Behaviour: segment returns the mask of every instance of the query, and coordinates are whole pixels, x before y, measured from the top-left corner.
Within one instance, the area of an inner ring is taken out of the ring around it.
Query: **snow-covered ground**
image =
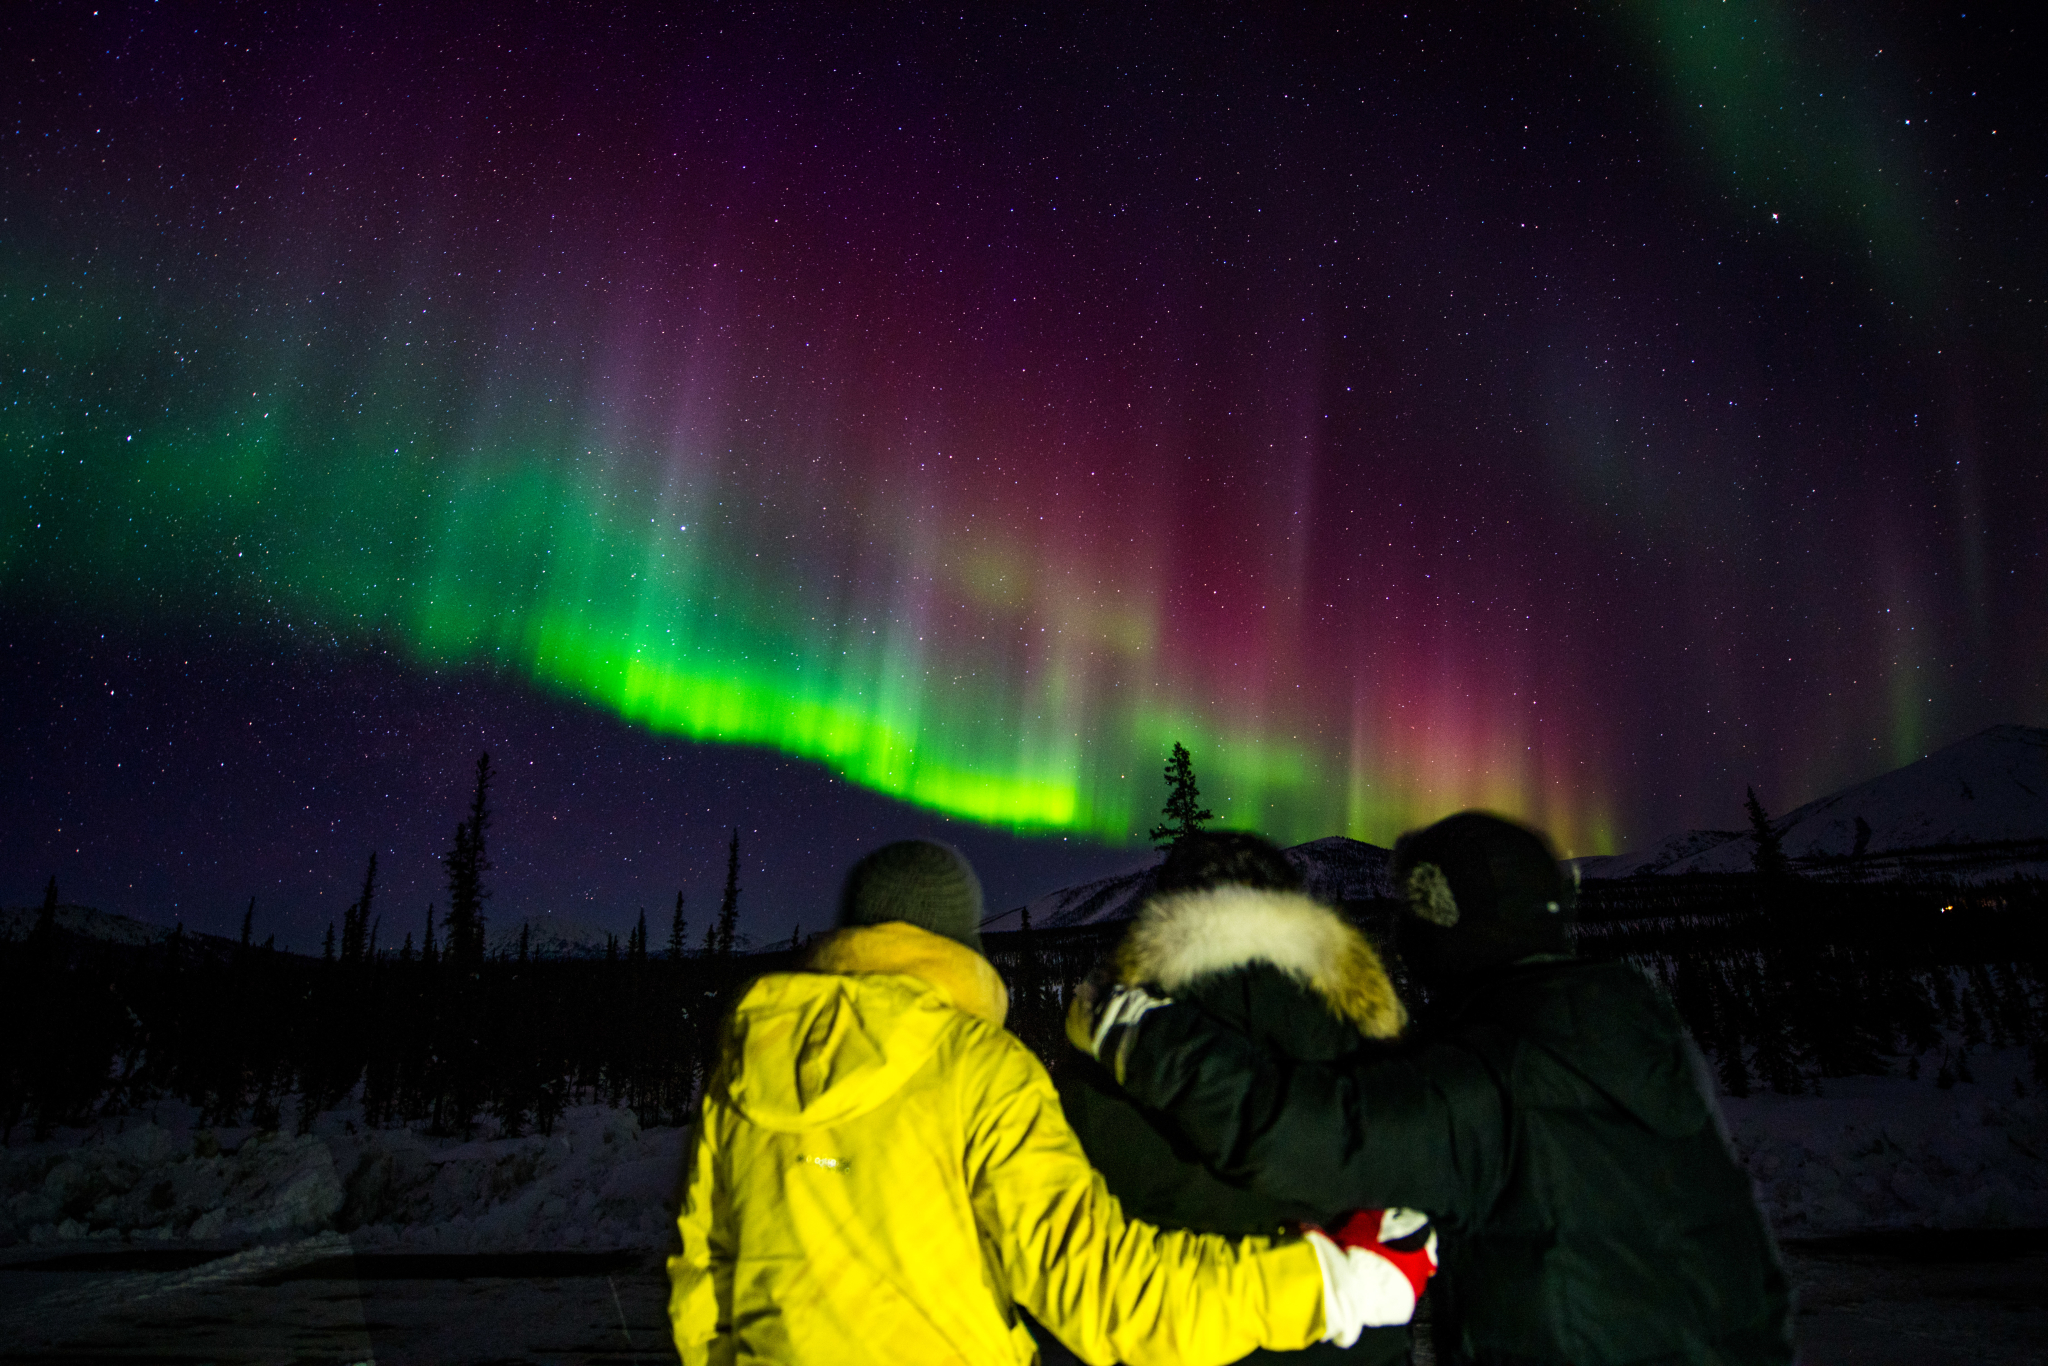
[[[1756,1182],[1761,1201],[1781,1239],[1797,1239],[1877,1229],[2048,1228],[2048,1102],[2031,1081],[2024,1049],[1974,1049],[1969,1058],[1975,1081],[1942,1091],[1932,1082],[1941,1061],[1938,1051],[1920,1059],[1921,1080],[1864,1077],[1826,1081],[1821,1095],[1722,1097],[1722,1106],[1737,1153]]]
[[[249,1247],[337,1232],[360,1251],[497,1253],[542,1250],[657,1250],[670,1236],[686,1129],[641,1129],[629,1111],[588,1105],[567,1111],[552,1135],[458,1141],[405,1130],[369,1130],[348,1109],[322,1114],[307,1135],[203,1127],[187,1107],[168,1101],[153,1110],[31,1142],[20,1130],[0,1155],[0,1259],[113,1246]],[[1933,1082],[1939,1055],[1922,1059],[1921,1078],[1857,1078],[1826,1082],[1821,1095],[1722,1098],[1729,1129],[1775,1227],[1787,1239],[1895,1228],[2048,1227],[2048,1107],[2027,1076],[2024,1051],[1974,1050],[1973,1080],[1942,1091]]]
[[[370,1130],[349,1109],[325,1113],[307,1135],[205,1127],[183,1104],[166,1102],[152,1110],[29,1143],[20,1132],[0,1156],[0,1259],[30,1248],[46,1253],[116,1246],[252,1246],[339,1231],[360,1251],[483,1252],[634,1249],[662,1246],[671,1225],[686,1129],[641,1129],[630,1111],[590,1105],[567,1111],[550,1136],[441,1140],[408,1130]]]
[[[219,1361],[319,1360],[396,1362],[674,1360],[665,1340],[663,1255],[669,1245],[686,1129],[640,1129],[629,1112],[588,1105],[567,1112],[551,1137],[439,1139],[408,1131],[367,1131],[349,1110],[322,1114],[307,1135],[207,1128],[187,1108],[167,1102],[155,1110],[0,1148],[0,1358],[147,1360],[165,1355]],[[1813,1366],[1843,1363],[2037,1362],[2048,1317],[2048,1254],[2034,1249],[1973,1260],[1904,1255],[1802,1241],[1864,1230],[2048,1228],[2048,1108],[2034,1092],[2022,1050],[1978,1050],[1969,1059],[1975,1080],[1946,1090],[1901,1076],[1830,1081],[1820,1096],[1722,1098],[1732,1137],[1783,1240],[1801,1302],[1802,1359]]]

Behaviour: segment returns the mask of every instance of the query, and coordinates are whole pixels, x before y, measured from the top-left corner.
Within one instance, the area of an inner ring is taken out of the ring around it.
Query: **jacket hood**
[[[843,1123],[882,1105],[931,1060],[941,1038],[966,1012],[1000,1027],[1007,1013],[1007,990],[987,959],[960,944],[904,922],[839,930],[823,939],[812,954],[808,971],[765,975],[752,985],[736,1006],[728,1026],[726,1096],[745,1118],[772,1131],[799,1132]]]
[[[1226,885],[1204,890],[1166,894],[1147,901],[1117,952],[1117,970],[1122,981],[1155,983],[1171,996],[1197,990],[1206,979],[1261,966],[1274,969],[1320,999],[1331,1013],[1370,1039],[1390,1039],[1399,1035],[1408,1017],[1379,956],[1365,936],[1327,907],[1299,893]]]

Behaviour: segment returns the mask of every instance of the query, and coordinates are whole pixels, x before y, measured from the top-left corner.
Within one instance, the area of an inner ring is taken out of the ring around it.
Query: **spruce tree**
[[[641,907],[636,926],[630,934],[628,944],[628,960],[636,962],[643,962],[647,959],[648,931],[645,909]]]
[[[493,867],[487,856],[488,790],[493,773],[488,752],[481,753],[475,768],[475,786],[468,820],[458,823],[453,846],[443,857],[451,903],[447,924],[447,954],[456,964],[473,965],[481,963],[485,936],[482,903],[490,894],[483,884],[483,875]]]
[[[33,933],[33,938],[39,946],[46,946],[55,939],[55,916],[59,894],[57,882],[53,874],[47,882],[41,907]]]
[[[1789,863],[1782,849],[1781,835],[1771,827],[1769,818],[1752,787],[1747,790],[1745,806],[1757,844],[1753,859],[1755,870],[1761,876],[1772,879],[1784,878],[1789,872]]]
[[[1214,818],[1214,813],[1200,804],[1200,794],[1189,751],[1177,740],[1163,771],[1169,794],[1161,810],[1165,820],[1150,831],[1147,837],[1160,849],[1170,848],[1184,838],[1199,833],[1203,822]]]
[[[687,928],[684,912],[684,895],[682,890],[677,891],[668,943],[668,956],[671,961],[681,961],[686,951],[686,932]]]
[[[734,828],[729,847],[727,877],[717,922],[717,950],[721,957],[730,958],[734,953],[736,938],[737,910],[740,889],[738,881],[739,862],[738,847],[738,830]]]
[[[1750,1082],[1744,1054],[1743,1039],[1732,1009],[1720,1017],[1716,1052],[1720,1085],[1730,1096],[1745,1097],[1750,1094]]]
[[[341,957],[344,962],[360,961],[367,956],[367,939],[372,907],[374,901],[377,866],[377,853],[373,850],[369,859],[362,891],[358,900],[349,910],[344,919],[344,930],[341,943]]]
[[[1797,1009],[1792,1000],[1798,985],[1789,983],[1782,950],[1768,944],[1762,953],[1761,971],[1753,980],[1754,1013],[1752,1017],[1754,1047],[1750,1063],[1759,1082],[1780,1094],[1797,1094],[1806,1090],[1792,1024]]]
[[[242,924],[240,934],[240,945],[243,949],[247,949],[251,943],[253,928],[253,910],[255,903],[255,897],[251,896]]]
[[[336,959],[336,934],[334,922],[330,922],[327,928],[323,950],[323,961],[331,963]]]
[[[438,955],[434,931],[435,925],[435,904],[430,902],[426,912],[426,920],[424,936],[421,952],[421,962],[427,966],[437,963]]]

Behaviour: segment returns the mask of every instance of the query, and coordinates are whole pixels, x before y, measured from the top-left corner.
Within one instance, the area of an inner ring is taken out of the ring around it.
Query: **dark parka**
[[[1368,1207],[1398,1205],[1427,1210],[1440,1228],[1442,1268],[1431,1292],[1437,1360],[1486,1366],[1711,1366],[1792,1361],[1788,1285],[1746,1176],[1734,1161],[1689,1040],[1668,1000],[1632,967],[1548,956],[1470,978],[1402,1054],[1312,1063],[1290,1060],[1193,1002],[1151,1011],[1122,1048],[1123,1087],[1136,1102],[1162,1112],[1187,1150],[1274,1200]]]
[[[1116,954],[1119,975],[1159,984],[1178,999],[1193,1001],[1258,1044],[1290,1058],[1331,1063],[1357,1058],[1401,1030],[1405,1012],[1369,942],[1330,910],[1296,893],[1227,886],[1156,896],[1146,904]],[[1299,1220],[1328,1224],[1353,1206],[1326,1196],[1312,1176],[1281,1196],[1227,1183],[1209,1172],[1164,1123],[1138,1109],[1098,1064],[1076,1052],[1061,1070],[1060,1101],[1086,1152],[1128,1215],[1165,1227],[1235,1235],[1268,1234]],[[1349,1350],[1326,1344],[1291,1353],[1254,1352],[1247,1362],[1341,1362],[1351,1366],[1379,1366],[1408,1360],[1408,1328],[1367,1329]]]

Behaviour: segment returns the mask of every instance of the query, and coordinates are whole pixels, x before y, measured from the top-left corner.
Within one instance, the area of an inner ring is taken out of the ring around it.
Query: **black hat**
[[[965,857],[949,845],[927,840],[906,840],[883,846],[861,859],[848,874],[840,897],[839,924],[843,927],[903,921],[952,939],[980,953],[979,925],[984,915],[980,882]]]
[[[1409,939],[1424,970],[1451,973],[1478,971],[1540,953],[1570,953],[1574,888],[1545,835],[1490,812],[1469,811],[1400,837],[1394,849],[1393,874],[1397,890],[1418,920]]]
[[[1204,890],[1227,884],[1277,891],[1302,891],[1303,883],[1300,873],[1275,844],[1255,834],[1233,831],[1196,832],[1176,840],[1154,874],[1154,890],[1160,893]]]

